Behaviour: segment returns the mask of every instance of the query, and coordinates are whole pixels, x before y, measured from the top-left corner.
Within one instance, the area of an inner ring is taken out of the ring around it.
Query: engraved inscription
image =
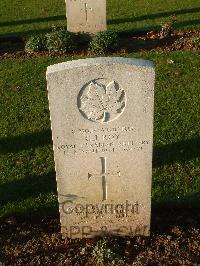
[[[71,133],[80,139],[80,142],[74,143],[61,143],[57,146],[57,150],[62,151],[65,155],[69,154],[73,155],[94,153],[95,154],[102,153],[102,155],[106,153],[124,152],[137,151],[141,151],[145,149],[150,145],[151,145],[151,141],[147,139],[133,139],[138,134],[136,128],[132,126],[123,126],[121,127],[104,128],[92,129],[85,128],[71,129]]]
[[[119,171],[116,173],[111,173],[107,172],[107,167],[106,162],[107,158],[105,157],[101,157],[100,160],[101,158],[102,168],[102,173],[100,174],[92,174],[88,173],[88,179],[90,180],[92,178],[98,177],[102,177],[102,185],[103,197],[103,201],[106,200],[107,200],[107,177],[112,176],[116,176],[120,177],[120,171]]]
[[[78,106],[79,110],[84,117],[89,120],[94,122],[105,123],[110,122],[118,118],[123,112],[125,108],[126,104],[126,97],[125,92],[116,81],[109,82],[103,79],[100,79],[91,81],[84,86],[81,90],[78,96]]]

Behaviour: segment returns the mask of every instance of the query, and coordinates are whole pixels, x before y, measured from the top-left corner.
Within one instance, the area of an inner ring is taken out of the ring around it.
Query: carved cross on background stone
[[[88,11],[92,11],[93,9],[87,6],[89,5],[86,3],[84,5],[86,18],[86,23],[88,20]]]
[[[102,178],[102,187],[103,197],[103,201],[106,200],[107,200],[107,177],[111,176],[118,177],[116,176],[120,177],[120,171],[119,171],[115,173],[111,173],[107,172],[107,167],[106,163],[107,158],[105,157],[100,157],[102,166],[102,173],[100,174],[92,174],[88,173],[88,179],[90,180],[91,178],[100,177]]]
[[[84,32],[88,34],[93,34],[99,32],[104,31],[107,29],[106,20],[106,0],[64,0],[66,1],[67,29],[67,30],[71,32]]]

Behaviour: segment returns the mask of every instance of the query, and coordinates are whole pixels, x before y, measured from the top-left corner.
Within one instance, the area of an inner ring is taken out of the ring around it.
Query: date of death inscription
[[[80,154],[97,153],[109,153],[120,152],[137,151],[141,151],[147,146],[152,143],[147,139],[137,140],[138,133],[134,127],[115,127],[113,128],[109,128],[87,129],[72,129],[71,132],[72,137],[64,143],[62,143],[56,147],[58,151],[62,152],[66,155]]]

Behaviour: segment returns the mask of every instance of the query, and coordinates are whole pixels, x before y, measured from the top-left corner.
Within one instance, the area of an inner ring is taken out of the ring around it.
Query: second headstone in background
[[[66,0],[67,16],[67,27],[68,31],[75,32],[83,32],[91,34],[103,31],[105,31],[107,27],[106,26],[106,0],[97,1],[95,0]]]

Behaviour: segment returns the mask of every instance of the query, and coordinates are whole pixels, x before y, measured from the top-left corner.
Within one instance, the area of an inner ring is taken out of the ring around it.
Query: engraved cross
[[[84,5],[86,18],[86,23],[88,20],[88,13],[89,9],[91,12],[93,9],[87,6],[89,5],[86,3]]]
[[[115,173],[113,173],[107,172],[106,157],[100,157],[102,166],[102,173],[100,174],[92,174],[88,173],[88,179],[90,180],[91,178],[100,177],[102,178],[102,187],[103,197],[103,201],[106,200],[107,200],[107,177],[112,176],[116,177],[116,176],[120,177],[120,171],[119,171]]]

